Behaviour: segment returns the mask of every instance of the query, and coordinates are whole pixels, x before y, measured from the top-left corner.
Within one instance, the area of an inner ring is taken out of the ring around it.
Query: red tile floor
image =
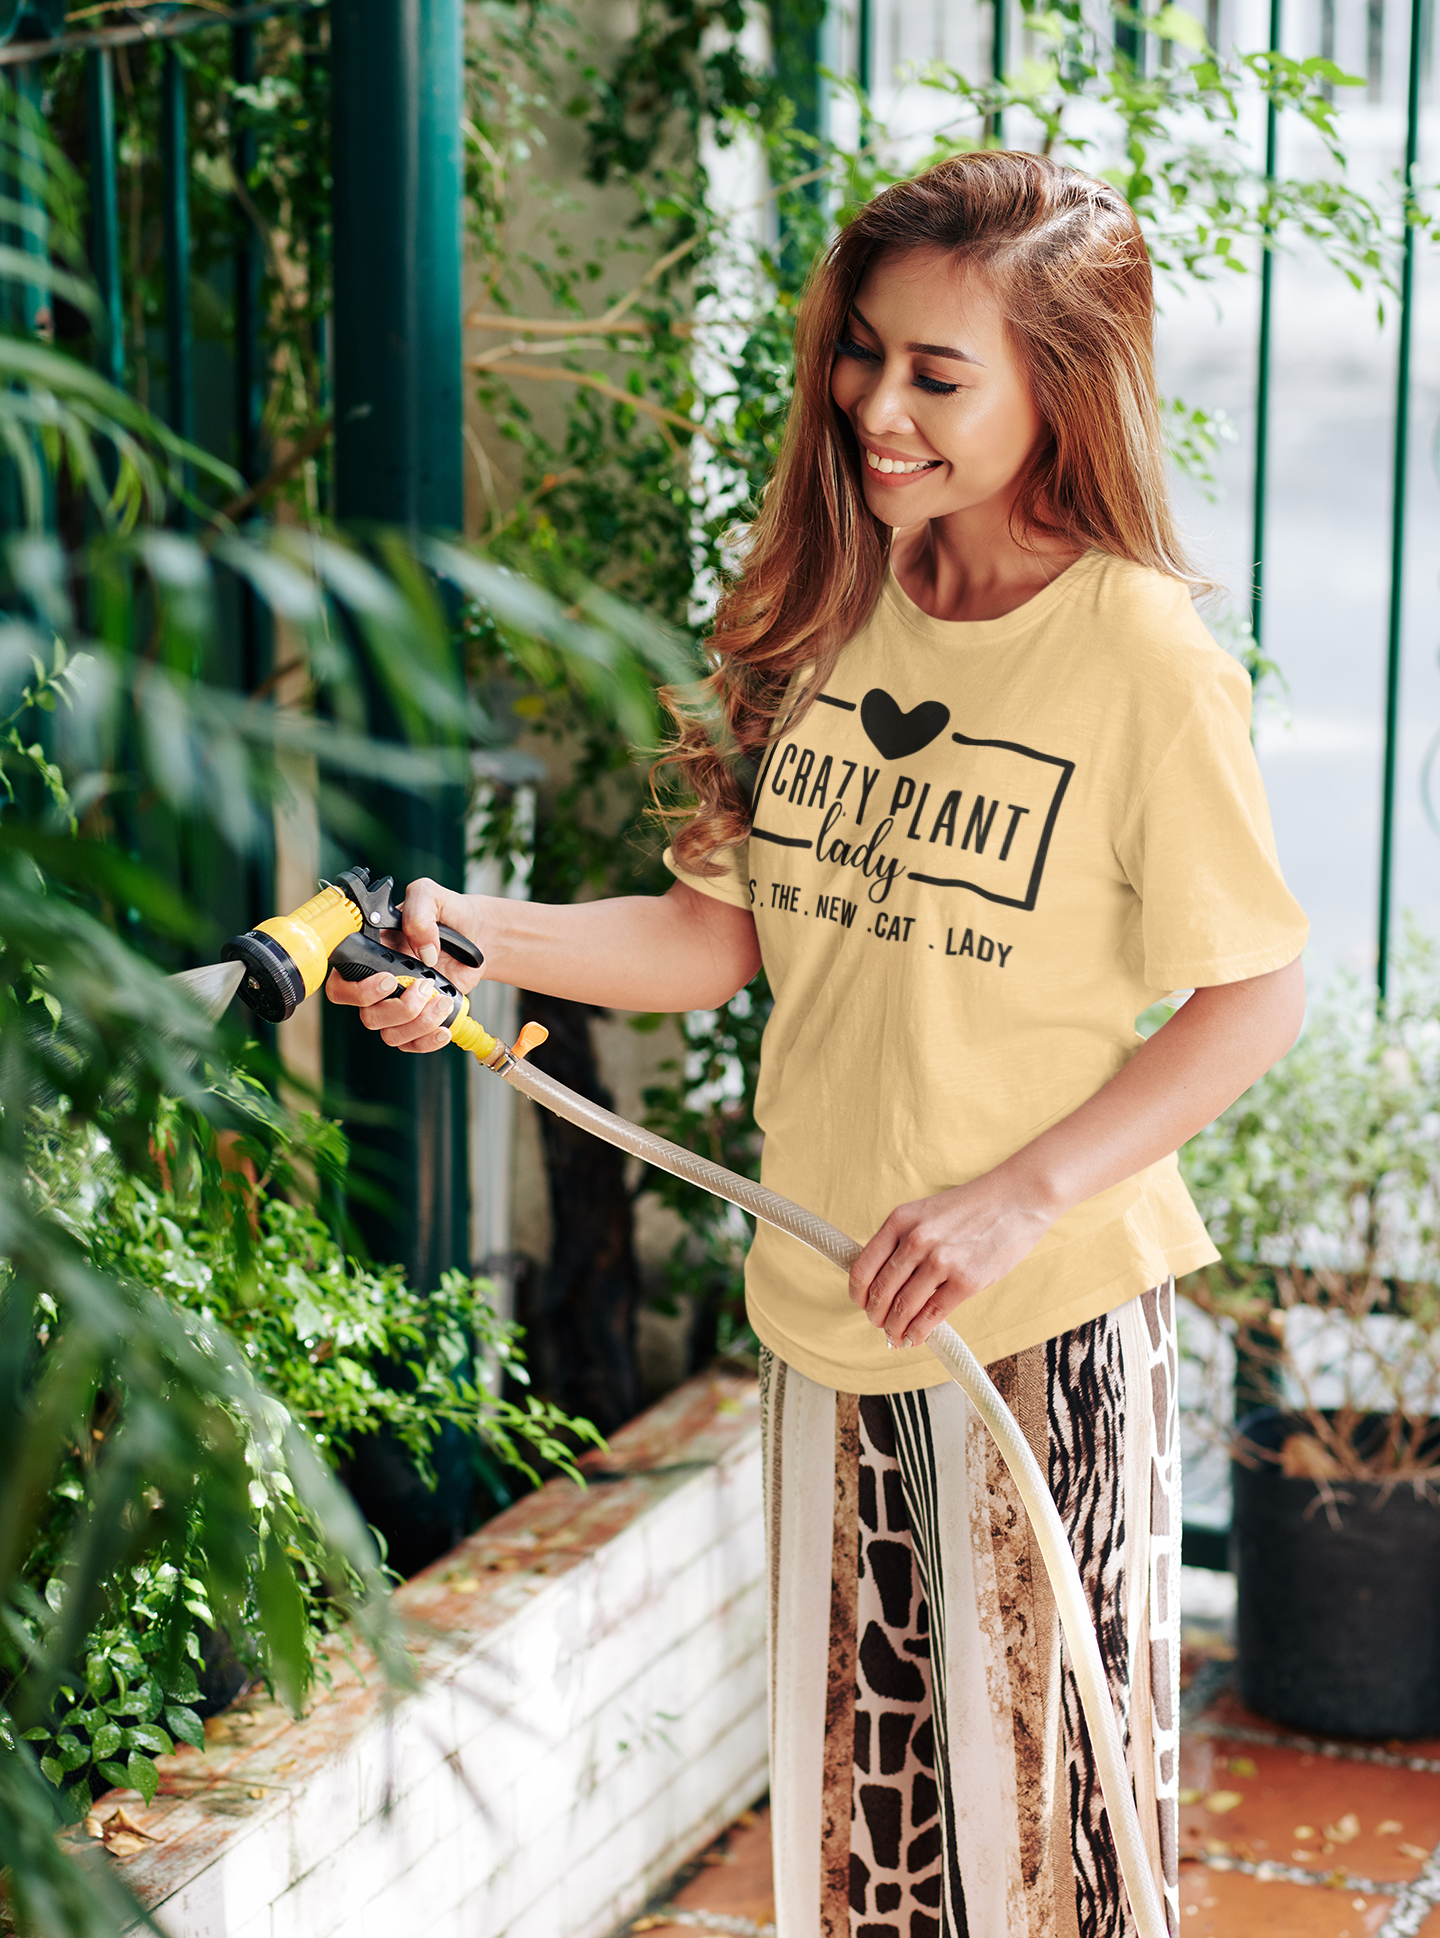
[[[1185,1667],[1187,1730],[1182,1744],[1180,1938],[1386,1938],[1440,1938],[1440,1742],[1366,1745],[1300,1739],[1244,1711],[1232,1690],[1228,1649],[1205,1640],[1187,1651]],[[763,1807],[745,1813],[624,1932],[668,1933],[692,1930],[765,1938],[774,1933],[768,1814]]]

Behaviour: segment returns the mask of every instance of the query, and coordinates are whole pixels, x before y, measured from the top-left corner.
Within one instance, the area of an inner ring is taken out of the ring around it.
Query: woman
[[[1133,214],[1109,186],[1030,155],[962,155],[877,197],[834,242],[804,301],[796,340],[796,394],[778,467],[714,626],[712,686],[729,731],[723,755],[693,715],[668,754],[698,802],[666,856],[677,883],[666,896],[547,908],[412,885],[405,900],[408,944],[433,963],[440,919],[482,941],[486,975],[535,990],[642,1011],[715,1006],[766,966],[775,993],[757,1100],[767,1184],[868,1240],[847,1286],[815,1254],[762,1226],[747,1262],[747,1300],[762,1354],[771,1585],[772,1793],[780,1938],[1045,1938],[1133,1931],[1055,1610],[1011,1481],[962,1395],[918,1344],[946,1316],[984,1359],[1047,1471],[1091,1597],[1157,1876],[1175,1917],[1179,1500],[1172,1278],[1217,1256],[1179,1179],[1174,1152],[1285,1053],[1302,1022],[1304,917],[1283,884],[1248,734],[1249,682],[1203,631],[1169,510],[1154,381],[1150,266]],[[395,998],[381,981],[331,987],[392,1045],[419,1052],[441,1045],[417,987]],[[1141,1043],[1133,1019],[1169,991],[1195,991],[1163,1031]]]

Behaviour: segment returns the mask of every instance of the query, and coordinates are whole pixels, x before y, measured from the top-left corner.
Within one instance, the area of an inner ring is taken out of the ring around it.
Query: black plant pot
[[[1336,1482],[1333,1519],[1312,1480],[1285,1478],[1274,1465],[1251,1470],[1238,1464],[1233,1468],[1238,1661],[1241,1698],[1258,1713],[1307,1733],[1368,1738],[1409,1738],[1440,1734],[1440,1506],[1399,1486],[1384,1500],[1380,1483]],[[1256,1444],[1276,1450],[1300,1424],[1272,1408],[1242,1421],[1241,1431]]]

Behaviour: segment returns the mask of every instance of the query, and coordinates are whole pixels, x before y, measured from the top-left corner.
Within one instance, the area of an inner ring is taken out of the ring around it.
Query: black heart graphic
[[[886,691],[876,688],[866,693],[860,705],[861,722],[871,742],[885,759],[900,759],[915,753],[927,746],[943,731],[950,717],[948,707],[936,701],[922,702],[909,712],[904,712]]]

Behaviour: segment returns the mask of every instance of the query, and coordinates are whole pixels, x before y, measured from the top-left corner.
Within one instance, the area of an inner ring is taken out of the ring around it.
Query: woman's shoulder
[[[1096,553],[1094,568],[1087,576],[1085,603],[1095,628],[1087,647],[1119,678],[1154,686],[1171,704],[1186,707],[1210,693],[1248,702],[1250,679],[1243,666],[1217,643],[1197,610],[1188,583],[1127,559]]]

